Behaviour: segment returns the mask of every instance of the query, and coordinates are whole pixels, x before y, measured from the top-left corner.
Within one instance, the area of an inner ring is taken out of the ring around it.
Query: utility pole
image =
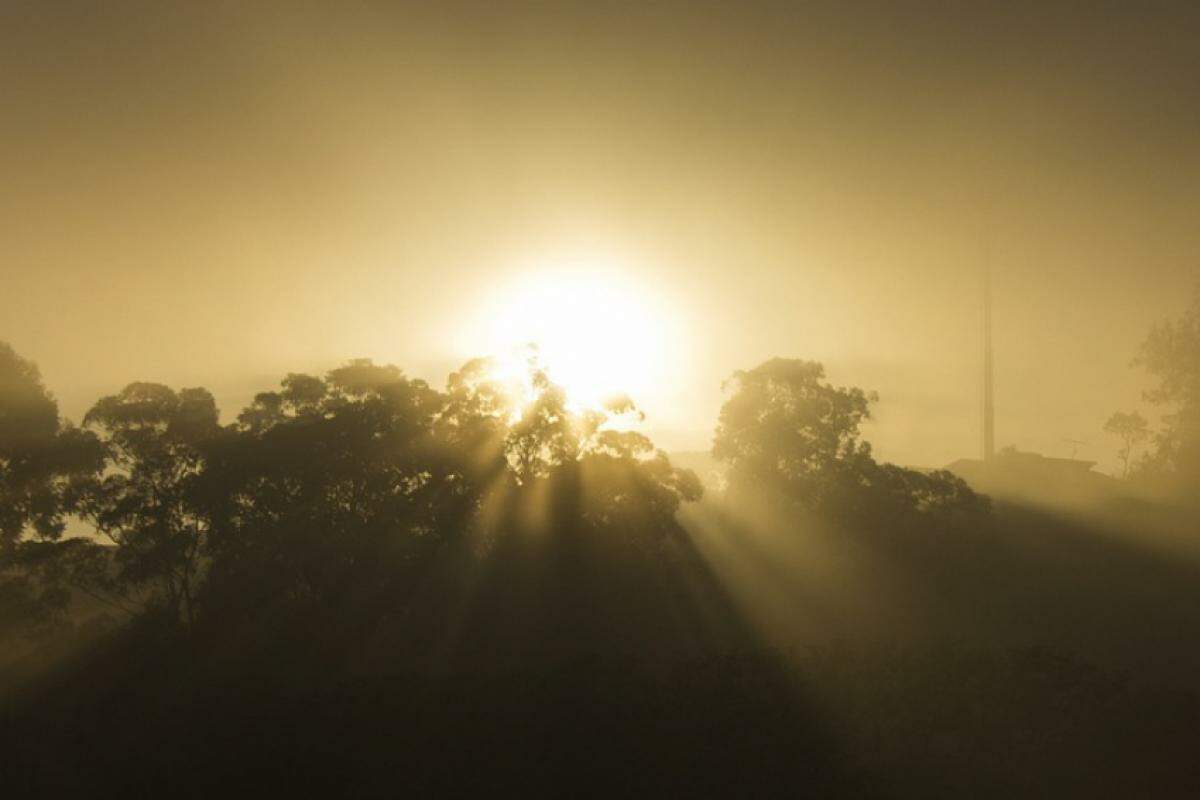
[[[993,363],[992,330],[991,252],[991,247],[987,245],[984,256],[984,375],[983,420],[983,458],[985,462],[992,462],[995,454],[994,432]]]

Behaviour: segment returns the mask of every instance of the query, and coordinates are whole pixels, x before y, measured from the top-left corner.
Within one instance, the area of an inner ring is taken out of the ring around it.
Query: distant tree
[[[702,491],[700,482],[691,471],[676,469],[646,436],[628,428],[628,423],[640,422],[645,416],[627,395],[615,395],[593,409],[571,409],[566,392],[554,382],[533,354],[526,364],[527,372],[519,382],[524,396],[518,397],[487,375],[495,365],[487,360],[472,361],[450,377],[444,410],[437,417],[437,431],[455,442],[471,442],[475,460],[492,458],[506,465],[513,481],[527,493],[544,491],[548,482],[561,492],[565,475],[589,476],[586,497],[580,498],[593,511],[606,506],[603,498],[644,509],[658,504],[671,521],[680,502],[697,499]],[[638,494],[616,491],[610,481],[600,479],[600,471],[616,480],[619,474],[641,487]],[[597,513],[590,521],[597,522],[605,516]],[[483,442],[488,443],[484,452],[478,452]]]
[[[478,358],[469,361],[448,377],[446,390],[440,397],[441,407],[434,417],[432,435],[439,459],[447,473],[455,475],[455,492],[462,499],[457,510],[459,518],[454,526],[465,529],[485,498],[512,484],[514,479],[507,451],[510,425],[518,410],[516,397],[495,376],[495,363],[492,359]]]
[[[1200,287],[1196,288],[1191,305],[1179,319],[1166,321],[1153,327],[1140,349],[1134,363],[1144,369],[1157,381],[1157,385],[1145,393],[1146,400],[1164,409],[1163,429],[1155,436],[1155,449],[1144,462],[1144,471],[1180,485],[1193,486],[1200,482]]]
[[[870,417],[869,405],[876,397],[857,388],[837,388],[824,381],[824,368],[817,362],[775,358],[749,370],[736,371],[723,387],[732,394],[721,409],[714,441],[713,456],[728,465],[728,478],[732,487],[770,486],[814,509],[829,500],[845,485],[860,483],[864,468],[872,463],[870,445],[860,439],[859,426]]]
[[[628,397],[613,397],[597,408],[572,408],[566,395],[535,362],[518,382],[519,391],[502,428],[507,479],[495,482],[480,520],[485,547],[478,562],[479,580],[459,582],[474,587],[461,628],[466,645],[507,658],[519,653],[605,652],[616,648],[648,653],[662,647],[691,646],[721,626],[707,627],[721,602],[703,562],[676,516],[680,504],[700,498],[703,486],[692,471],[678,468],[644,435],[633,428],[643,416]]]
[[[527,590],[529,570],[548,570],[562,586],[585,593],[583,573],[603,574],[602,564],[651,563],[634,553],[658,553],[665,542],[685,539],[674,516],[680,502],[699,497],[700,483],[691,472],[675,469],[645,436],[613,425],[639,414],[627,398],[616,398],[602,409],[571,411],[564,393],[535,364],[519,383],[525,395],[517,396],[494,377],[495,365],[487,360],[473,360],[451,375],[443,393],[390,367],[359,359],[319,377],[289,374],[278,392],[260,393],[234,424],[203,444],[204,468],[194,487],[212,529],[208,538],[211,567],[203,598],[205,608],[223,618],[256,619],[301,637],[319,628],[328,642],[384,635],[389,621],[420,626],[416,603],[428,614],[444,614],[459,590],[484,578],[471,570],[484,569],[494,608],[516,612],[511,593]],[[535,540],[561,556],[551,566],[522,546]]]
[[[699,480],[692,471],[673,467],[663,451],[656,449],[648,437],[619,423],[644,420],[644,415],[627,395],[613,396],[596,409],[570,410],[564,390],[552,382],[546,372],[533,363],[528,380],[533,393],[509,428],[506,438],[507,460],[523,487],[543,478],[560,482],[564,475],[575,475],[587,484],[579,489],[585,523],[610,526],[630,511],[643,516],[636,529],[654,528],[661,530],[674,527],[674,513],[681,502],[697,500],[703,492]]]
[[[681,503],[699,500],[703,492],[702,484],[693,471],[673,466],[665,452],[656,448],[648,437],[634,430],[623,430],[609,427],[615,419],[645,418],[629,397],[621,395],[610,399],[602,408],[583,412],[578,420],[579,460],[585,490],[583,508],[585,522],[612,530],[643,531],[651,533],[655,542],[672,537],[678,532],[675,514]]]
[[[1123,465],[1122,477],[1128,478],[1135,449],[1148,441],[1151,435],[1147,421],[1138,411],[1128,413],[1122,412],[1115,412],[1107,421],[1104,426],[1104,431],[1119,438],[1121,446],[1117,454]]]
[[[945,471],[924,473],[874,461],[869,444],[861,439],[860,424],[870,417],[869,406],[877,397],[857,388],[837,388],[825,382],[823,366],[814,362],[776,358],[751,370],[737,371],[725,386],[733,392],[720,411],[713,451],[714,458],[727,463],[730,492],[764,493],[841,520],[889,525],[972,519],[987,509],[987,501],[974,493],[962,480]]]
[[[323,377],[291,374],[284,379],[280,392],[260,393],[236,423],[205,446],[206,468],[197,489],[212,525],[209,601],[236,614],[252,607],[310,621],[355,618],[355,623],[370,626],[383,615],[403,609],[404,595],[433,555],[450,542],[474,501],[457,471],[458,459],[434,438],[434,421],[444,405],[442,396],[422,381],[407,378],[396,368],[357,359]]]
[[[72,583],[95,570],[96,554],[88,541],[76,540],[62,541],[68,515],[76,508],[79,484],[102,469],[103,451],[94,436],[61,421],[56,401],[44,387],[37,366],[17,355],[10,346],[0,342],[0,629],[42,628],[60,618],[69,601]]]
[[[194,499],[194,483],[205,465],[201,447],[219,433],[218,413],[212,394],[198,387],[177,392],[156,383],[132,383],[119,393],[99,400],[85,416],[84,424],[98,435],[106,453],[106,473],[91,480],[81,493],[78,511],[97,533],[115,545],[116,582],[130,593],[163,612],[166,620],[194,622],[196,593],[202,577],[205,539],[210,525]]]
[[[681,567],[695,577],[703,572],[675,515],[681,503],[699,498],[702,484],[630,426],[643,417],[628,397],[615,397],[600,407],[577,410],[534,359],[515,382],[497,380],[494,362],[473,360],[451,375],[443,393],[393,367],[356,359],[323,376],[289,373],[277,390],[258,394],[231,425],[220,426],[215,400],[207,391],[136,382],[94,404],[79,431],[59,424],[56,407],[29,363],[2,352],[5,393],[0,398],[0,486],[3,496],[0,620],[33,616],[35,608],[65,607],[72,591],[81,589],[125,609],[184,626],[201,638],[237,619],[238,629],[263,646],[286,639],[296,646],[317,629],[330,649],[373,638],[389,620],[414,619],[415,602],[436,618],[461,588],[482,580],[501,613],[540,615],[539,607],[558,608],[560,624],[604,625],[605,614],[650,619],[646,604],[662,603],[660,621],[676,613],[688,594],[672,576]],[[90,523],[97,537],[60,541],[67,513]],[[512,600],[537,585],[532,607]],[[530,622],[531,641],[546,640]],[[535,573],[551,583],[527,583]]]
[[[520,482],[527,483],[535,478],[546,477],[554,467],[576,460],[580,454],[578,422],[568,409],[566,395],[562,388],[552,383],[542,369],[531,369],[530,381],[533,396],[520,411],[520,416],[512,423],[506,438],[506,450],[509,462]]]
[[[0,545],[12,545],[28,531],[41,540],[57,540],[65,529],[65,516],[73,506],[72,481],[98,470],[101,462],[101,451],[95,437],[59,420],[57,403],[43,385],[36,365],[19,357],[9,345],[0,342]]]

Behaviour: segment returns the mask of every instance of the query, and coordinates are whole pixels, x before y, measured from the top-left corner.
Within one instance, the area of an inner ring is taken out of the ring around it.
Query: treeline
[[[829,383],[820,364],[778,358],[730,376],[713,442],[723,484],[708,491],[636,429],[642,415],[630,398],[614,397],[601,408],[577,408],[534,359],[515,373],[484,359],[467,363],[440,388],[361,359],[320,375],[291,374],[224,424],[210,392],[138,382],[96,402],[77,427],[65,421],[33,364],[0,345],[0,736],[5,786],[29,794],[214,794],[252,784],[262,791],[371,796],[513,786],[537,793],[808,794],[819,796],[1196,796],[1200,703],[1191,687],[1200,652],[1182,632],[1200,626],[1200,576],[1177,539],[1154,538],[1149,520],[1163,516],[1172,532],[1185,528],[1198,393],[1196,312],[1153,335],[1178,358],[1157,360],[1166,419],[1150,461],[1131,457],[1131,473],[1170,489],[1179,504],[1126,503],[1109,521],[988,500],[953,475],[880,464],[860,434],[874,396]]]
[[[210,392],[138,382],[96,402],[78,427],[63,421],[34,364],[0,344],[0,620],[5,630],[45,631],[64,621],[72,601],[84,597],[121,615],[153,616],[159,623],[191,631],[205,615],[261,615],[263,619],[353,620],[363,631],[376,629],[435,591],[448,569],[486,571],[546,548],[595,549],[586,558],[698,572],[676,511],[702,495],[702,485],[634,429],[641,414],[629,398],[615,397],[604,408],[576,409],[533,356],[516,375],[483,358],[463,365],[440,391],[391,367],[357,359],[323,376],[290,374],[276,390],[262,393],[226,425]],[[724,468],[723,504],[731,508],[766,502],[781,516],[801,514],[857,531],[903,531],[917,538],[987,529],[990,503],[950,473],[915,471],[877,462],[859,433],[874,397],[860,389],[831,386],[817,362],[776,359],[730,376],[711,452]],[[1151,447],[1138,459],[1133,451],[1152,434],[1134,414],[1116,415],[1108,427],[1123,437],[1122,457],[1133,475],[1184,499],[1195,496],[1200,458],[1200,293],[1182,318],[1155,327],[1136,361],[1157,381],[1146,397],[1164,411]]]
[[[138,382],[96,402],[78,428],[63,422],[34,365],[1,348],[3,547],[6,624],[36,632],[62,622],[80,597],[187,635],[210,627],[231,638],[230,619],[253,641],[323,631],[319,639],[334,652],[397,636],[398,626],[430,648],[439,632],[457,631],[435,648],[477,648],[482,637],[511,652],[498,632],[545,646],[568,643],[591,648],[710,645],[705,636],[727,643],[737,627],[675,515],[681,503],[699,499],[702,485],[630,426],[641,414],[627,397],[612,398],[603,408],[577,410],[535,361],[518,377],[500,380],[492,362],[476,359],[452,375],[441,392],[391,367],[357,359],[321,377],[293,373],[223,426],[210,392]],[[857,430],[870,411],[864,392],[830,387],[817,363],[777,360],[733,376],[735,387],[722,413],[714,453],[728,464],[732,493],[750,486],[854,524],[928,529],[979,524],[988,503],[947,472],[928,475],[875,462]],[[70,516],[90,526],[93,536],[63,536]]]
[[[357,360],[321,376],[291,374],[224,425],[209,392],[137,382],[94,404],[79,429],[62,422],[33,365],[4,348],[4,492],[13,512],[5,528],[3,574],[8,630],[42,638],[58,666],[29,676],[16,696],[0,699],[0,745],[8,755],[8,785],[19,793],[154,792],[181,780],[198,796],[252,784],[262,792],[317,791],[352,796],[519,785],[537,793],[770,791],[798,784],[823,795],[868,785],[802,689],[805,679],[789,658],[772,653],[676,513],[703,495],[701,483],[633,429],[641,414],[628,398],[614,398],[601,409],[576,409],[537,364],[505,380],[488,360],[470,361],[439,390],[389,367]],[[966,534],[989,516],[988,504],[951,475],[923,475],[875,462],[857,429],[869,412],[866,394],[828,385],[818,364],[775,360],[736,376],[716,440],[731,477],[730,496],[752,491],[770,497],[779,513],[813,513],[908,537]],[[83,625],[80,609],[111,614],[107,628]]]

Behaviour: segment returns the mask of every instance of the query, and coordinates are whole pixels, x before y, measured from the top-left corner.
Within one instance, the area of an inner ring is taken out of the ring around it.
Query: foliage
[[[1148,401],[1164,410],[1163,427],[1155,437],[1155,448],[1141,466],[1145,474],[1179,485],[1194,488],[1200,481],[1200,287],[1196,289],[1191,305],[1179,319],[1165,321],[1153,327],[1140,349],[1134,364],[1145,369],[1158,383],[1144,394]]]
[[[613,543],[627,539],[648,553],[663,539],[681,535],[674,517],[679,502],[699,497],[700,484],[693,474],[678,470],[639,433],[610,427],[618,418],[639,413],[627,398],[615,400],[604,409],[569,410],[565,393],[533,362],[519,383],[527,390],[520,395],[497,379],[495,362],[477,358],[451,375],[442,393],[394,368],[357,359],[323,377],[289,374],[278,391],[260,394],[237,420],[203,446],[206,467],[194,486],[212,530],[207,551],[212,563],[203,602],[217,617],[256,615],[281,625],[333,631],[328,636],[369,636],[412,615],[435,577],[457,569],[460,583],[479,558],[487,558],[492,582],[508,568],[499,564],[517,552],[504,543],[524,536],[532,526],[549,542],[589,528]],[[505,602],[496,590],[493,605]]]
[[[1121,446],[1118,452],[1118,456],[1122,463],[1122,478],[1129,476],[1135,450],[1149,440],[1151,433],[1146,419],[1137,411],[1128,413],[1117,411],[1106,422],[1104,426],[1104,432],[1114,435],[1121,441]]]
[[[185,389],[177,392],[157,383],[131,383],[118,394],[101,398],[85,416],[84,425],[97,433],[106,455],[105,473],[92,479],[81,491],[77,512],[115,547],[115,581],[128,597],[138,592],[146,603],[159,607],[167,618],[194,621],[196,592],[202,577],[204,543],[209,523],[196,504],[191,489],[204,467],[201,446],[218,433],[218,412],[212,395],[204,389]]]
[[[818,363],[800,360],[772,359],[753,369],[736,372],[725,386],[733,392],[721,409],[712,455],[727,464],[731,493],[767,493],[789,503],[845,521],[895,525],[906,522],[968,521],[986,510],[986,500],[976,495],[962,480],[945,471],[924,473],[874,461],[869,444],[861,439],[859,426],[870,417],[870,405],[877,397],[857,388],[838,388],[824,381],[824,368]]]
[[[280,391],[260,394],[234,425],[209,442],[203,451],[209,467],[197,483],[197,495],[212,526],[210,553],[213,560],[209,602],[246,608],[289,605],[306,614],[363,611],[365,601],[413,579],[424,555],[449,541],[472,498],[434,436],[434,419],[441,407],[441,396],[422,381],[405,378],[398,370],[359,359],[322,377],[292,374],[285,378]]]
[[[576,409],[532,355],[517,376],[488,359],[474,359],[449,376],[444,392],[363,358],[319,376],[291,373],[275,391],[259,393],[231,424],[221,426],[215,402],[207,391],[136,382],[97,402],[85,417],[85,431],[56,427],[57,413],[28,362],[11,361],[24,379],[26,416],[42,423],[9,427],[42,431],[42,451],[87,442],[93,457],[52,474],[43,491],[58,503],[38,518],[45,542],[13,544],[7,555],[13,590],[61,609],[76,591],[131,612],[150,611],[163,623],[216,630],[239,618],[247,630],[322,631],[325,641],[367,641],[423,616],[428,625],[499,631],[515,623],[531,643],[546,639],[538,625],[571,625],[597,643],[608,636],[604,615],[633,615],[645,631],[668,629],[690,614],[687,598],[710,580],[676,514],[681,504],[699,499],[703,488],[693,472],[678,468],[634,426],[644,417],[629,397],[614,397],[598,408]],[[894,528],[971,521],[986,504],[948,473],[922,473],[875,462],[859,431],[874,396],[826,384],[820,364],[778,359],[733,376],[734,394],[722,410],[715,446],[737,487],[767,488],[803,507],[847,521]],[[100,538],[54,542],[63,515],[70,512],[90,523]],[[550,615],[525,589],[550,580],[561,603]],[[486,609],[462,616],[452,608],[467,602]],[[453,598],[466,587],[478,597]]]
[[[713,447],[714,457],[728,464],[730,483],[737,486],[772,485],[813,508],[829,501],[846,483],[858,483],[863,467],[871,462],[869,445],[859,439],[859,425],[870,416],[869,403],[875,398],[859,389],[836,388],[824,382],[824,369],[820,364],[801,360],[773,359],[753,369],[736,372],[724,386],[733,392],[721,409]]]
[[[84,563],[94,564],[95,550],[79,539],[61,540],[66,527],[66,517],[78,505],[80,485],[102,468],[103,452],[95,437],[60,420],[57,403],[43,385],[36,365],[18,356],[9,345],[0,342],[0,599],[0,630],[42,632],[61,620],[70,599],[70,580],[95,571],[84,569]]]
[[[83,430],[45,425],[41,443],[88,442],[92,459],[63,460],[43,473],[52,515],[23,514],[20,535],[5,544],[5,581],[0,581],[0,630],[50,630],[80,593],[134,612],[133,623],[105,633],[74,662],[29,683],[29,703],[4,705],[0,735],[18,787],[53,794],[129,791],[178,784],[180,774],[209,794],[253,771],[265,786],[381,794],[400,786],[461,789],[463,776],[493,787],[505,779],[559,793],[578,789],[580,776],[611,779],[624,792],[769,794],[786,784],[830,796],[962,796],[984,785],[1003,797],[1054,787],[1056,793],[1176,789],[1191,777],[1198,708],[1194,695],[1151,695],[1073,655],[1008,646],[1014,635],[1155,662],[1194,676],[1195,648],[1171,633],[1194,623],[1195,568],[1082,524],[1000,506],[995,536],[937,536],[981,525],[989,505],[954,476],[877,463],[859,433],[873,396],[828,385],[818,363],[776,360],[734,375],[714,449],[730,468],[731,491],[707,530],[700,483],[634,428],[642,414],[627,397],[579,410],[535,363],[514,379],[483,358],[463,365],[440,391],[393,368],[358,359],[321,376],[292,373],[222,426],[209,393],[137,382],[92,407]],[[109,542],[64,537],[57,525],[82,514]],[[3,407],[45,409],[48,396],[21,361],[29,401]],[[740,501],[753,491],[782,499],[757,520]],[[805,644],[803,654],[761,653],[761,642]],[[862,653],[826,645],[834,636],[861,636]],[[72,747],[82,735],[109,743],[100,750]],[[930,646],[943,637],[998,647]],[[0,660],[0,683],[16,673]]]
[[[19,357],[8,344],[0,343],[0,547],[14,545],[28,529],[42,540],[58,540],[65,528],[64,515],[70,511],[74,496],[73,481],[98,470],[102,454],[94,437],[60,421],[56,402],[43,385],[36,365]]]

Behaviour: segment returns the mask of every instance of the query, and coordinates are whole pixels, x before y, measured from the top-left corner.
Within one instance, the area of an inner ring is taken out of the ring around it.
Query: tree
[[[1157,380],[1157,385],[1144,394],[1148,401],[1164,409],[1163,428],[1155,437],[1155,448],[1145,463],[1146,472],[1181,486],[1193,486],[1200,481],[1200,286],[1198,286],[1190,306],[1179,319],[1166,321],[1153,327],[1140,349],[1134,363],[1144,369]]]
[[[700,500],[704,488],[693,471],[673,466],[665,452],[656,448],[648,437],[638,431],[612,427],[617,420],[644,419],[644,415],[627,396],[621,395],[609,399],[601,408],[583,412],[576,423],[579,443],[578,459],[584,492],[582,505],[583,519],[586,523],[620,533],[649,532],[652,545],[675,537],[679,532],[675,515],[681,503]]]
[[[776,358],[749,370],[737,371],[722,387],[732,393],[721,409],[714,441],[713,456],[727,464],[730,488],[771,487],[814,509],[832,499],[842,485],[860,482],[864,465],[871,463],[870,445],[860,440],[859,425],[870,417],[869,404],[876,398],[857,388],[837,388],[825,382],[824,368],[817,362]]]
[[[497,380],[495,363],[478,358],[451,375],[442,393],[392,367],[357,359],[325,376],[287,375],[278,391],[260,393],[234,424],[201,443],[203,466],[191,494],[210,526],[207,541],[211,564],[202,596],[203,609],[216,621],[238,618],[240,630],[272,629],[271,641],[304,640],[315,632],[338,653],[378,638],[444,637],[452,607],[477,602],[460,594],[473,585],[492,599],[488,609],[520,618],[528,607],[512,599],[541,584],[527,578],[539,574],[571,597],[591,598],[561,607],[590,607],[603,592],[589,593],[588,586],[605,585],[610,594],[622,578],[663,560],[663,552],[687,540],[674,516],[680,502],[700,497],[701,487],[693,473],[676,469],[648,438],[622,425],[641,416],[628,398],[615,398],[602,408],[574,411],[563,393],[535,363],[516,382],[519,394]],[[485,628],[501,624],[489,616]]]
[[[79,484],[102,469],[103,453],[95,437],[60,420],[57,403],[43,385],[37,366],[21,357],[8,345],[0,342],[0,629],[42,630],[60,620],[69,603],[71,585],[86,575],[95,574],[97,555],[91,543],[78,539],[62,541],[67,517],[75,507]]]
[[[565,393],[536,362],[531,362],[528,384],[531,393],[505,437],[507,459],[519,484],[530,488],[540,479],[547,480],[558,494],[578,494],[578,503],[570,506],[571,512],[583,515],[572,522],[619,529],[619,518],[631,523],[630,512],[640,517],[634,530],[674,530],[674,515],[681,502],[698,500],[703,488],[693,472],[672,466],[665,452],[656,449],[648,437],[628,427],[634,421],[644,421],[644,415],[627,395],[615,395],[595,409],[571,410]],[[575,491],[569,488],[572,481],[581,482]]]
[[[200,387],[176,392],[158,383],[131,383],[119,393],[99,400],[85,416],[84,425],[98,434],[106,456],[106,473],[91,480],[80,496],[79,511],[98,533],[116,546],[117,583],[163,612],[166,620],[194,623],[196,591],[202,578],[203,546],[210,525],[193,497],[194,482],[205,466],[201,447],[219,433],[218,412],[212,395]]]
[[[857,388],[837,388],[824,381],[824,368],[816,362],[775,358],[751,370],[737,371],[724,386],[733,392],[721,409],[713,449],[713,457],[728,464],[729,491],[736,496],[745,493],[768,497],[834,518],[873,526],[910,524],[927,527],[931,522],[972,521],[987,510],[987,500],[975,494],[961,479],[945,471],[924,473],[874,461],[869,444],[861,439],[859,425],[870,417],[870,405],[877,397]]]
[[[0,587],[7,616],[30,616],[34,604],[64,606],[72,588],[82,587],[133,613],[143,612],[196,634],[237,629],[267,647],[289,638],[298,646],[318,628],[331,653],[372,639],[390,621],[429,617],[425,632],[436,631],[461,587],[488,575],[494,598],[506,598],[533,573],[547,578],[532,607],[557,604],[566,617],[600,625],[604,616],[582,611],[621,599],[629,615],[648,618],[639,598],[658,597],[665,613],[688,595],[666,576],[681,565],[694,570],[698,560],[675,516],[680,503],[699,498],[702,486],[692,472],[678,469],[633,424],[644,417],[628,397],[615,397],[599,408],[576,410],[534,359],[510,386],[488,360],[473,360],[451,375],[443,393],[393,367],[355,359],[321,377],[292,373],[273,391],[261,392],[230,425],[221,426],[214,398],[206,391],[135,382],[93,404],[80,431],[59,424],[56,407],[29,363],[10,357],[10,385],[0,422],[5,510],[5,558],[20,550],[23,568]],[[98,539],[59,540],[69,512],[92,524]],[[83,460],[67,445],[89,443],[91,458]]]
[[[279,391],[259,394],[237,422],[205,446],[206,468],[196,491],[213,525],[208,601],[230,613],[243,614],[247,609],[313,625],[325,621],[354,619],[356,625],[371,626],[390,613],[400,613],[421,569],[459,532],[459,522],[473,503],[457,470],[458,462],[435,438],[435,419],[444,406],[443,396],[421,381],[406,378],[397,367],[377,365],[357,359],[323,377],[288,374]]]
[[[1128,478],[1135,449],[1149,440],[1151,434],[1146,420],[1139,412],[1135,411],[1130,413],[1116,412],[1108,419],[1104,426],[1104,431],[1119,438],[1121,446],[1117,453],[1123,465],[1122,477]]]
[[[650,439],[633,428],[644,417],[628,397],[613,397],[599,407],[575,408],[534,357],[527,365],[527,372],[511,382],[515,389],[504,403],[493,403],[489,389],[474,406],[497,409],[489,418],[503,446],[504,478],[492,483],[478,518],[481,546],[469,579],[456,581],[459,590],[470,588],[457,623],[441,627],[458,631],[463,664],[479,659],[559,658],[571,653],[632,650],[643,653],[694,645],[727,624],[710,574],[676,515],[681,503],[699,499],[703,488],[693,472],[675,467]],[[460,380],[452,376],[450,395]]]
[[[506,454],[518,481],[528,483],[537,478],[544,478],[556,467],[575,460],[580,456],[579,421],[568,409],[566,394],[561,388],[550,381],[544,370],[533,367],[530,376],[532,397],[521,410],[519,416],[510,427],[506,439]]]
[[[18,356],[9,345],[0,342],[0,545],[14,545],[28,530],[41,540],[57,540],[65,529],[65,517],[72,505],[72,481],[99,470],[101,458],[100,448],[94,437],[60,420],[57,403],[43,385],[36,365]]]

